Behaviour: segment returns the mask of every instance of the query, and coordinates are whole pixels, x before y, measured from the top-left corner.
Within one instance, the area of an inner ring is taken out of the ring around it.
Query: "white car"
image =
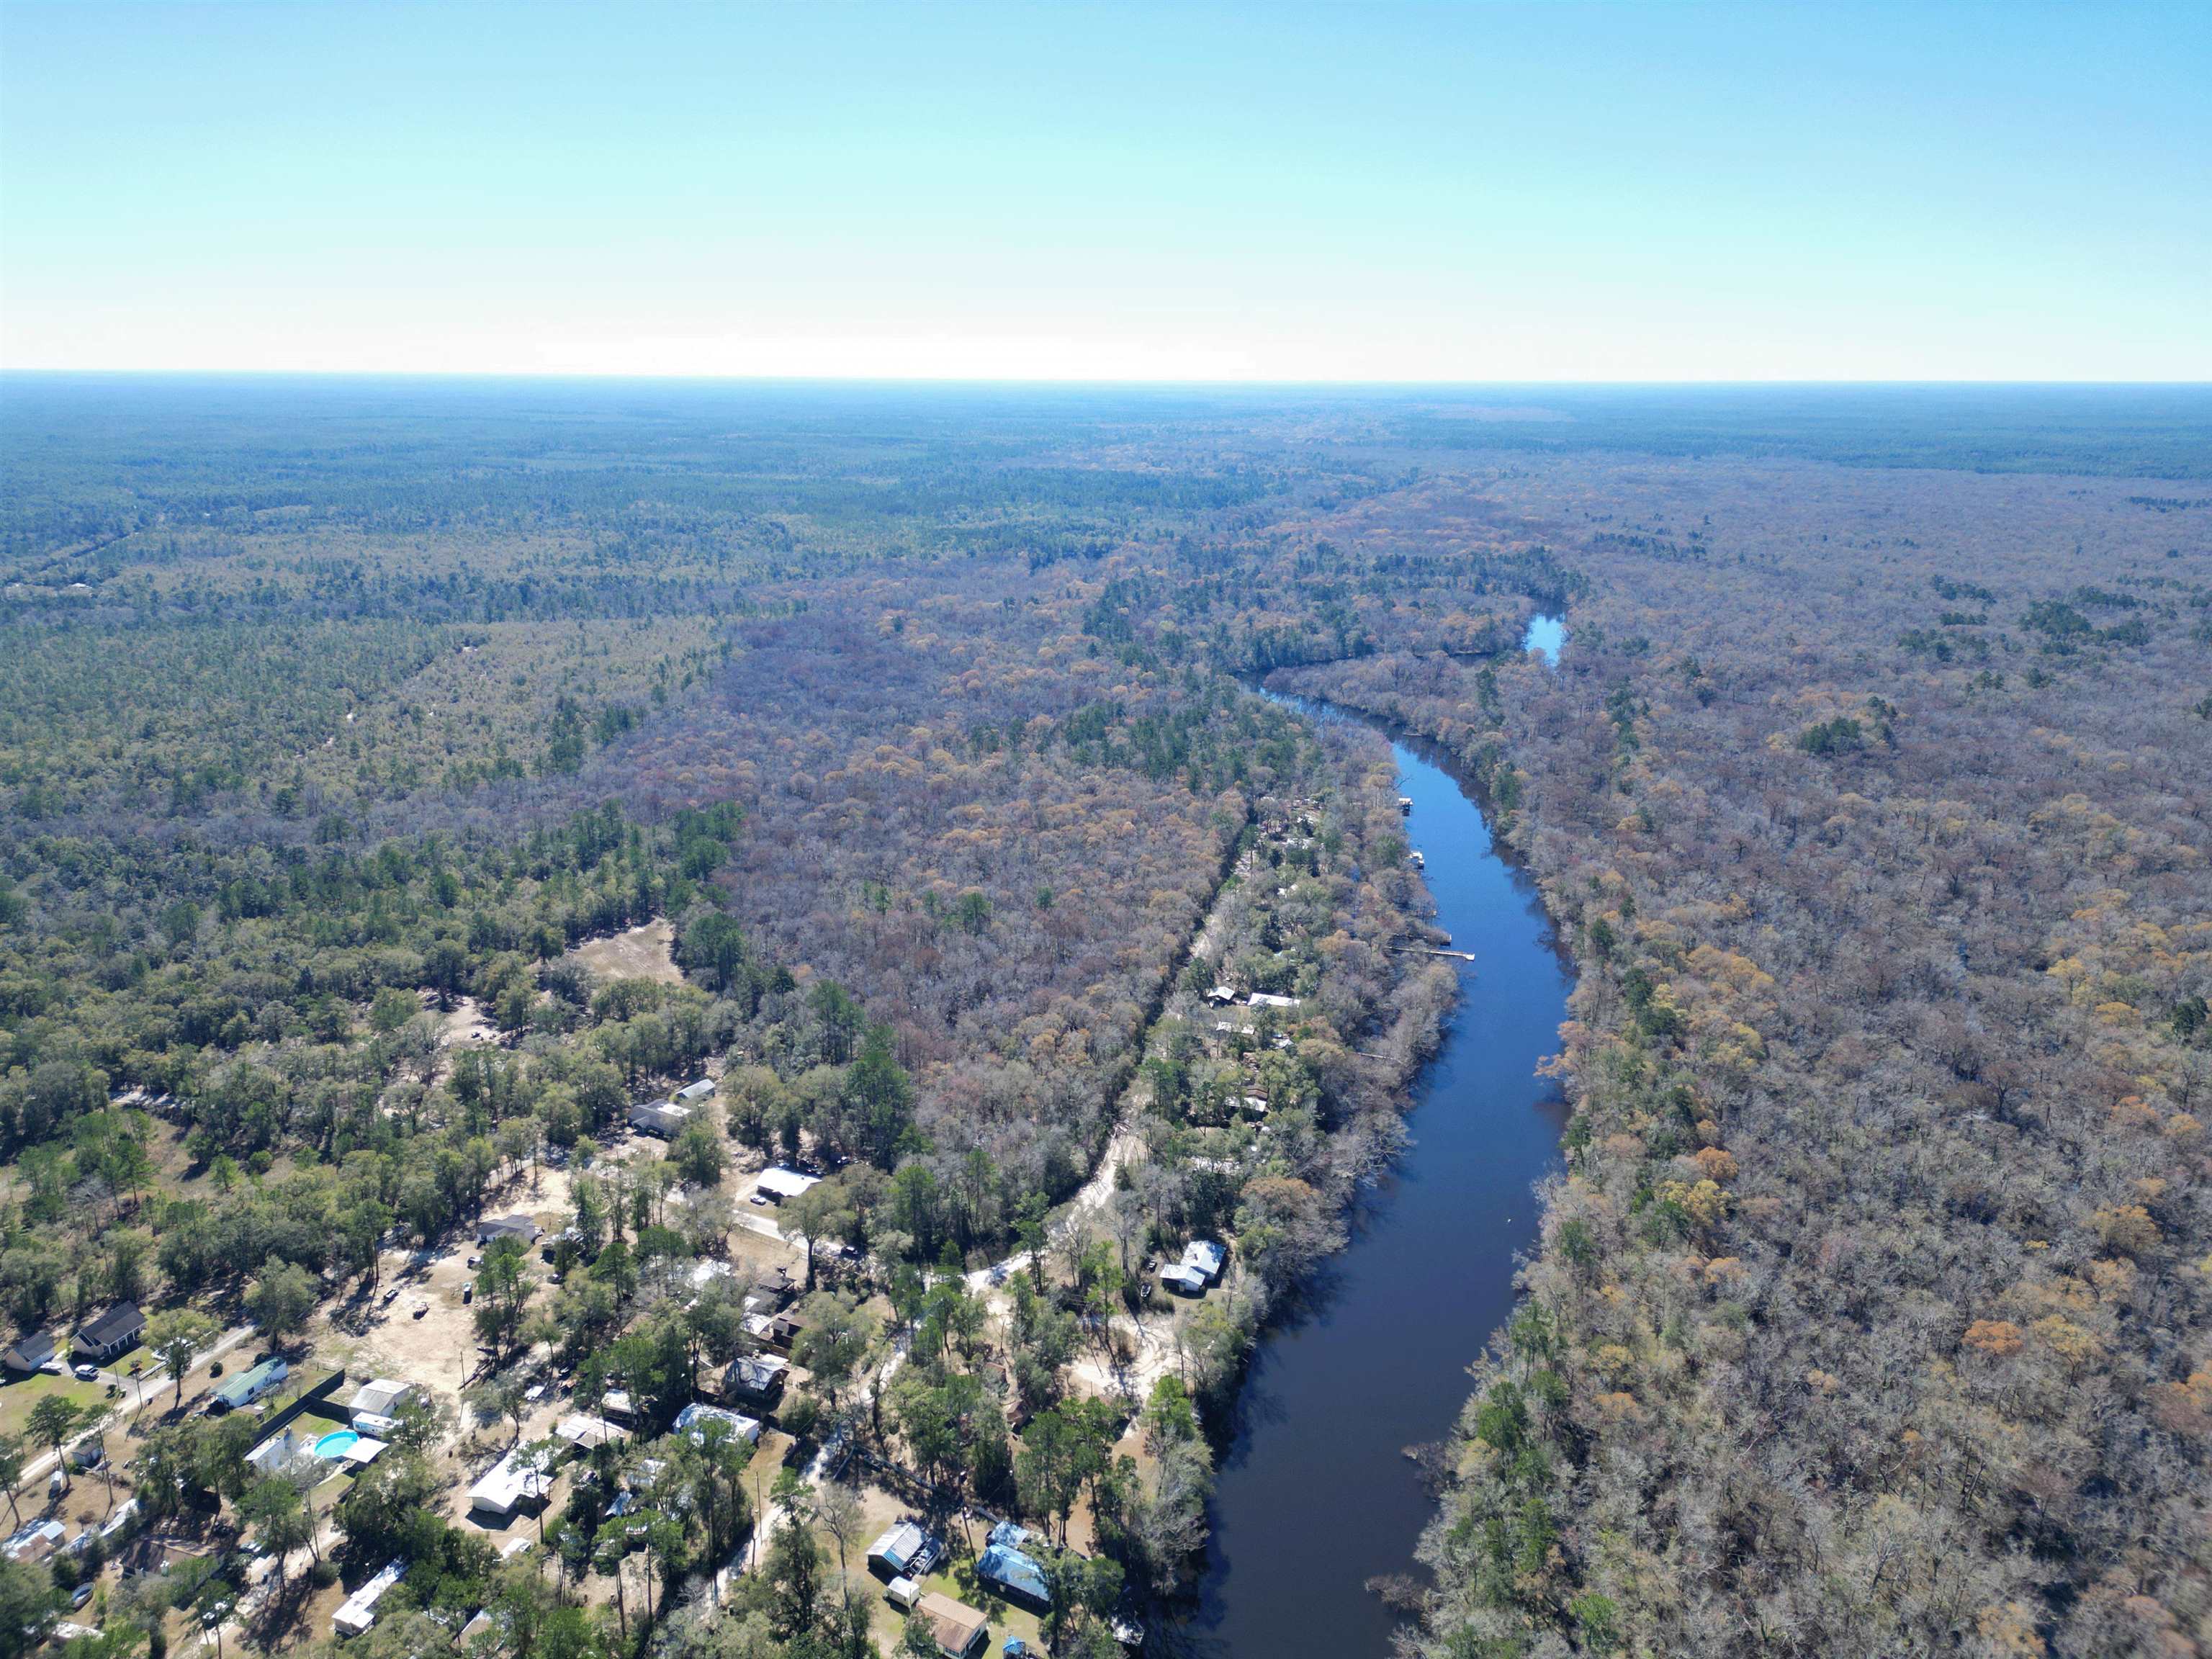
[[[95,1365],[86,1363],[80,1363],[74,1365],[72,1369],[76,1379],[83,1382],[91,1382],[98,1380],[99,1371]]]

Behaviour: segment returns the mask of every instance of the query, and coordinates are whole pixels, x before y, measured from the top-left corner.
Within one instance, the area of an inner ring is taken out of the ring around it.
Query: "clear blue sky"
[[[1222,380],[2212,379],[2212,6],[1073,7],[40,6],[0,3],[0,367]]]

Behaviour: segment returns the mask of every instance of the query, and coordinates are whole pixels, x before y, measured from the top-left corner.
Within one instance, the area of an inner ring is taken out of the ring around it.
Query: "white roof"
[[[349,1407],[349,1413],[389,1417],[394,1409],[412,1390],[412,1385],[398,1380],[379,1377],[366,1383],[353,1396]]]
[[[781,1199],[796,1196],[818,1182],[818,1177],[801,1174],[780,1166],[771,1166],[763,1171],[757,1183],[761,1191],[770,1194]]]
[[[386,1448],[386,1442],[367,1436],[362,1436],[341,1453],[343,1462],[364,1468],[374,1462]]]
[[[405,1561],[396,1558],[351,1595],[333,1615],[333,1628],[345,1633],[358,1633],[372,1627],[375,1620],[375,1606],[384,1593],[405,1575]]]
[[[601,1417],[582,1413],[573,1413],[562,1418],[553,1430],[556,1437],[571,1443],[588,1448],[627,1439],[629,1434],[627,1430]]]
[[[519,1448],[510,1451],[469,1490],[471,1506],[501,1515],[511,1512],[518,1504],[545,1496],[551,1489],[552,1477],[538,1466],[537,1460]]]
[[[1253,1007],[1276,1008],[1295,1008],[1300,1006],[1300,1000],[1293,997],[1255,992],[1249,997],[1247,1003]]]
[[[702,1289],[714,1278],[733,1276],[734,1269],[729,1263],[717,1260],[702,1260],[694,1267],[690,1276],[692,1286]]]
[[[708,1420],[720,1421],[729,1425],[731,1436],[751,1443],[757,1443],[762,1431],[762,1424],[757,1420],[726,1408],[696,1401],[685,1407],[675,1420],[674,1430],[687,1432],[695,1442],[704,1445],[706,1437],[704,1430],[695,1426]]]
[[[1194,1240],[1187,1244],[1182,1258],[1182,1265],[1198,1272],[1209,1279],[1218,1274],[1225,1264],[1225,1250],[1218,1243],[1210,1240]]]

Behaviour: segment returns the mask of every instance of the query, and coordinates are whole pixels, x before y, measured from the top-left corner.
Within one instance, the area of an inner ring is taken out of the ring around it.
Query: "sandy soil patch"
[[[683,976],[673,958],[673,927],[668,921],[661,918],[611,937],[583,942],[567,953],[566,959],[586,969],[599,979],[641,978],[671,984],[681,983]]]

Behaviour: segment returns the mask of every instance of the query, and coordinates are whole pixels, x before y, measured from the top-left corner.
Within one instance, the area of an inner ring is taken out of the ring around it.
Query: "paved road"
[[[100,1370],[98,1380],[118,1387],[122,1391],[112,1407],[95,1426],[101,1435],[165,1395],[173,1396],[175,1383],[159,1370],[150,1369],[137,1379],[113,1370]],[[256,1327],[240,1326],[225,1333],[198,1356],[198,1364],[220,1358],[256,1336]],[[46,1479],[58,1462],[56,1454],[48,1450],[27,1464],[18,1490]],[[79,1439],[93,1430],[81,1431]]]

